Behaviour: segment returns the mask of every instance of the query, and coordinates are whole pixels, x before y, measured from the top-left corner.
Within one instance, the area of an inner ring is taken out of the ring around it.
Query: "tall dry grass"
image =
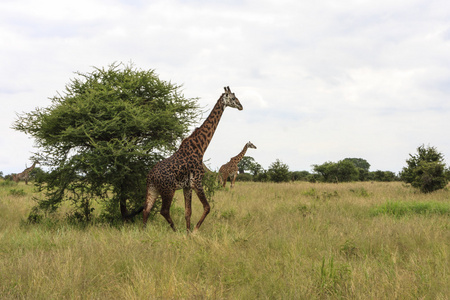
[[[334,184],[290,183],[238,183],[234,189],[221,190],[214,197],[212,212],[206,219],[199,232],[188,236],[184,230],[184,206],[182,193],[176,194],[171,214],[180,232],[172,233],[162,216],[156,215],[144,231],[139,223],[116,228],[98,224],[82,229],[62,222],[27,225],[22,222],[32,206],[32,187],[21,184],[13,187],[0,186],[0,299],[7,299],[155,299],[199,299],[322,299],[326,298],[365,299],[448,299],[450,294],[449,283],[450,215],[444,211],[419,214],[412,211],[402,215],[375,213],[380,206],[388,203],[439,203],[445,208],[450,206],[449,189],[426,195],[416,192],[400,183],[356,183]],[[203,209],[194,196],[193,219],[195,224]],[[12,196],[10,189],[23,190],[25,194]]]

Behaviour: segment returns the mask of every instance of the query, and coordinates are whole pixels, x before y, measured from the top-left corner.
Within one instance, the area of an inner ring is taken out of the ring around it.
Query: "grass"
[[[62,222],[44,222],[40,224],[27,225],[23,222],[34,203],[32,186],[21,183],[17,186],[0,185],[0,299],[155,299],[328,299],[448,299],[450,294],[449,281],[450,220],[448,210],[450,204],[449,189],[429,194],[421,194],[400,183],[353,183],[331,184],[295,183],[249,183],[236,183],[236,188],[221,190],[216,194],[213,209],[198,233],[187,236],[184,230],[184,206],[182,192],[177,192],[172,209],[173,218],[179,232],[172,232],[161,215],[155,215],[144,231],[138,223],[116,228],[98,224],[82,228]],[[201,214],[201,206],[194,195],[192,218],[195,224]],[[24,191],[15,196],[9,190]]]
[[[388,202],[374,208],[372,213],[375,215],[385,214],[394,216],[399,217],[407,216],[419,214],[427,215],[432,214],[437,214],[446,215],[450,217],[450,202],[435,202],[437,201],[419,202],[386,201]]]

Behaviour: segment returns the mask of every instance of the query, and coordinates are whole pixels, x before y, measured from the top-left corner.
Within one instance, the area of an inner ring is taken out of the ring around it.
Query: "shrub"
[[[288,165],[283,163],[278,159],[276,161],[269,166],[268,172],[270,180],[276,182],[286,182],[290,180],[290,174]]]
[[[438,152],[435,147],[426,147],[422,145],[417,148],[417,155],[410,155],[410,159],[406,160],[408,167],[404,167],[400,175],[401,179],[406,183],[410,183],[413,187],[418,188],[421,192],[426,193],[432,192],[443,188],[448,184],[448,178],[446,172],[445,165],[443,161],[443,154]]]

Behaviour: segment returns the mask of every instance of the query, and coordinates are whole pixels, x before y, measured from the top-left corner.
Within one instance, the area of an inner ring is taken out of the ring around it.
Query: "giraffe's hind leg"
[[[168,192],[161,193],[162,203],[161,211],[160,212],[163,217],[167,220],[174,232],[175,231],[176,231],[173,220],[171,219],[170,212],[170,207],[173,199],[174,193],[174,191],[166,191]]]
[[[225,188],[227,182],[228,176],[228,172],[227,174],[226,172],[222,174],[222,186]]]
[[[159,194],[155,188],[150,186],[150,187],[147,188],[146,200],[145,201],[143,212],[143,221],[144,227],[145,227],[151,210]]]

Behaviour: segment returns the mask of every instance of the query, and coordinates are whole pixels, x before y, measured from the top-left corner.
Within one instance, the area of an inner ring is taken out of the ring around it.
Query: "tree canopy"
[[[322,176],[325,182],[342,182],[355,181],[359,179],[359,172],[357,168],[352,161],[348,160],[342,160],[336,163],[332,162],[326,162],[321,165],[313,165],[314,171]]]
[[[92,211],[92,199],[99,200],[103,205],[103,215],[113,218],[121,217],[126,218],[130,210],[142,205],[144,199],[146,174],[155,163],[175,150],[176,145],[186,134],[191,126],[197,121],[199,116],[197,98],[187,99],[181,93],[180,86],[160,79],[153,70],[140,70],[131,65],[115,63],[106,68],[94,68],[93,72],[85,73],[76,72],[77,78],[73,79],[66,86],[64,91],[51,98],[52,104],[46,108],[38,108],[34,111],[19,115],[12,128],[32,136],[38,149],[33,158],[50,171],[37,182],[39,188],[46,191],[44,199],[39,199],[37,207],[53,211],[58,208],[63,201],[72,201],[75,215],[88,220]]]
[[[257,163],[253,157],[249,156],[244,156],[240,162],[238,164],[239,173],[241,174],[245,172],[245,171],[249,171],[253,174],[251,175],[256,175],[262,170],[262,166],[258,163]]]

